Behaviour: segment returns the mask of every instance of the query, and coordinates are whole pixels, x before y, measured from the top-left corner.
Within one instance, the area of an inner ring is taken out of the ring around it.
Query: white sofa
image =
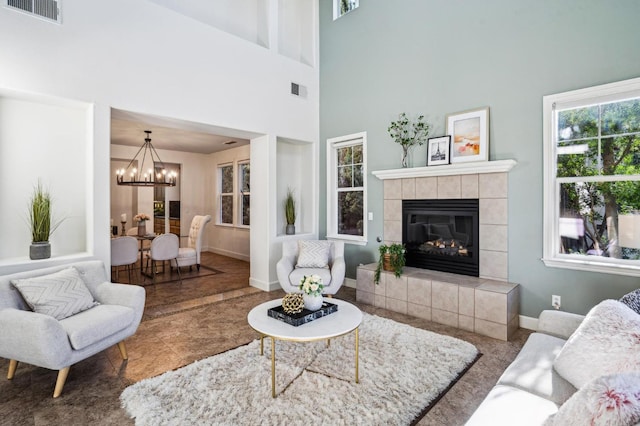
[[[466,424],[471,426],[486,425],[542,425],[546,422],[566,424],[565,419],[561,421],[552,417],[566,401],[576,393],[577,389],[554,369],[554,361],[567,341],[587,317],[560,311],[546,310],[540,315],[537,332],[532,333],[516,358],[504,372],[496,384]],[[589,369],[589,367],[576,362],[570,369]],[[574,417],[570,424],[584,424],[583,420]],[[634,385],[640,385],[636,376]],[[618,333],[611,330],[612,335]],[[577,401],[574,397],[571,402]],[[568,409],[566,405],[563,411]]]

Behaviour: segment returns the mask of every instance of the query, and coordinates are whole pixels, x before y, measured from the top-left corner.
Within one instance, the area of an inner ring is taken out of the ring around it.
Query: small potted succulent
[[[406,262],[405,254],[406,250],[403,244],[394,243],[390,244],[384,244],[379,247],[379,257],[377,267],[374,276],[374,282],[378,285],[381,273],[382,270],[394,272],[395,277],[400,277]]]

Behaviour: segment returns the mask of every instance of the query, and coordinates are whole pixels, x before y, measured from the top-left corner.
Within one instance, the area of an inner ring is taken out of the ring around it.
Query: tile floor
[[[61,397],[53,400],[52,395],[56,372],[19,363],[15,378],[11,382],[5,379],[9,361],[0,358],[0,425],[47,425],[54,424],[77,425],[126,425],[134,423],[120,407],[119,395],[125,387],[144,378],[151,377],[250,342],[258,336],[247,324],[246,315],[253,306],[283,295],[281,291],[266,293],[248,286],[249,263],[209,253],[205,253],[202,264],[222,272],[185,279],[182,284],[168,283],[152,285],[142,281],[147,291],[147,306],[143,320],[136,334],[126,341],[130,360],[123,362],[115,346],[73,366]],[[462,425],[475,409],[522,346],[530,332],[520,329],[512,342],[505,342],[439,324],[355,302],[355,289],[343,288],[336,297],[356,303],[364,311],[435,332],[451,335],[475,344],[483,355],[418,424],[423,425]]]

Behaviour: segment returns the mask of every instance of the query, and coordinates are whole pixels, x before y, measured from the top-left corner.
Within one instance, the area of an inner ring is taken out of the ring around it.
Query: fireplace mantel
[[[373,171],[372,174],[381,180],[423,177],[460,175],[479,174],[508,172],[518,163],[511,158],[506,160],[501,160],[478,162],[471,162],[437,166],[407,168]]]

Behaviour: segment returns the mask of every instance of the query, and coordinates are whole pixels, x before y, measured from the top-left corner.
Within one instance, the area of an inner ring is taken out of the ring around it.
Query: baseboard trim
[[[281,288],[278,282],[277,281],[273,282],[267,282],[258,280],[250,277],[249,280],[249,285],[251,286],[267,292],[278,290]]]
[[[538,319],[536,318],[520,315],[519,318],[519,326],[526,329],[536,331],[538,328]]]
[[[350,288],[356,288],[356,283],[357,283],[356,279],[349,278],[345,278],[344,281],[343,285]]]
[[[206,251],[207,251],[225,256],[241,260],[248,262],[250,262],[250,256],[240,253],[238,253],[221,249],[208,247]]]

